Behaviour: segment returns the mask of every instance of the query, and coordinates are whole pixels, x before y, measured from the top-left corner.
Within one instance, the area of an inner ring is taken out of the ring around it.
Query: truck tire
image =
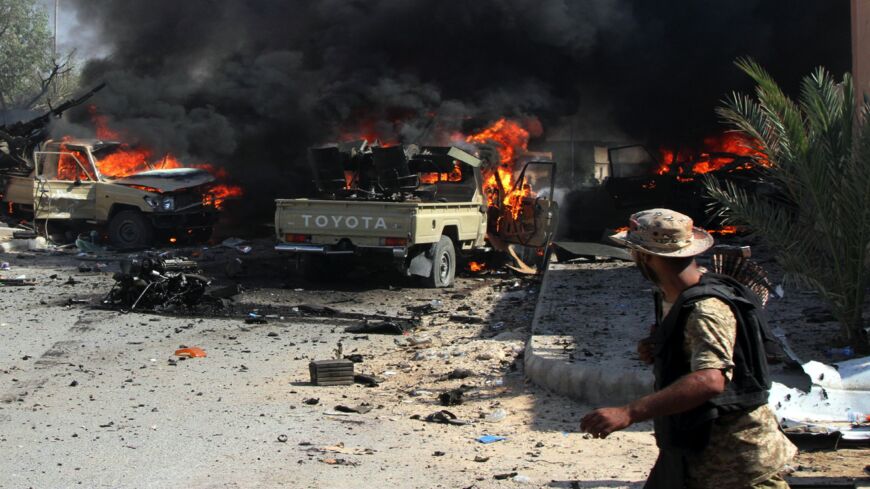
[[[115,247],[122,250],[131,249],[139,249],[148,247],[153,243],[154,231],[152,225],[148,220],[141,212],[134,210],[126,210],[118,212],[111,220],[108,229],[108,233],[111,244]]]
[[[440,288],[451,287],[454,281],[456,269],[456,254],[453,242],[448,236],[442,236],[435,246],[432,260],[433,264],[431,273],[427,280],[427,286],[434,288]]]

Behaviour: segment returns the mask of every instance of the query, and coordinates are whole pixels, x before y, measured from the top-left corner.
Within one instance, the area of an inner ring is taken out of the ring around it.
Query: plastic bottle
[[[870,416],[866,413],[859,412],[851,410],[847,412],[847,418],[850,423],[857,424],[865,423],[870,422]]]

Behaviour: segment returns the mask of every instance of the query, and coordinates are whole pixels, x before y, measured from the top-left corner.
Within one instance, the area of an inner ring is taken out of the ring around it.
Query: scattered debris
[[[497,436],[493,435],[484,435],[477,438],[477,441],[484,444],[488,444],[506,440],[506,437]]]
[[[33,239],[38,236],[36,232],[31,230],[17,230],[13,232],[12,237],[14,239]]]
[[[188,358],[202,358],[207,356],[206,352],[200,348],[196,347],[184,347],[176,350],[174,354],[179,357]]]
[[[468,424],[468,421],[459,419],[454,413],[446,410],[440,410],[426,416],[424,420],[428,422],[455,425],[464,425]],[[419,419],[419,415],[417,415],[415,419]]]
[[[463,397],[464,393],[468,390],[461,388],[454,389],[441,393],[438,398],[440,402],[443,406],[448,406],[459,405],[464,402]]]
[[[431,338],[422,338],[408,337],[408,345],[416,348],[427,346],[429,346],[433,343]]]
[[[221,246],[233,249],[243,254],[249,254],[252,250],[252,246],[246,245],[247,241],[243,239],[239,238],[231,237],[232,238],[227,238],[221,242]]]
[[[349,385],[354,383],[354,363],[346,359],[340,359],[336,360],[325,360],[313,361],[309,363],[309,370],[312,385],[324,386]]]
[[[495,410],[491,413],[485,416],[484,419],[487,422],[494,423],[502,421],[507,417],[507,412],[503,409],[500,408]]]
[[[447,375],[447,379],[451,380],[456,379],[464,379],[474,375],[474,374],[471,370],[463,368],[456,368]]]
[[[491,457],[477,455],[474,459],[474,462],[482,463],[487,462],[490,458]]]
[[[455,314],[450,316],[450,320],[456,322],[466,324],[479,324],[484,322],[482,318],[476,316],[462,315]]]
[[[359,464],[356,462],[345,459],[325,458],[327,459],[320,459],[321,462],[331,465],[338,465],[355,466]]]
[[[382,380],[370,375],[360,374],[355,374],[353,379],[355,383],[361,384],[370,387],[378,387]]]
[[[512,476],[512,481],[517,482],[515,483],[526,484],[531,483],[531,479],[527,476],[520,474],[518,474],[513,477]]]
[[[353,362],[354,363],[362,363],[364,359],[363,355],[359,354],[350,354],[352,355],[348,355],[344,356],[344,358]]]
[[[180,307],[193,307],[202,303],[207,303],[216,309],[223,308],[224,302],[206,293],[211,280],[201,275],[193,273],[184,273],[197,270],[198,266],[196,262],[184,259],[164,258],[152,251],[120,262],[121,272],[114,274],[115,284],[103,300],[103,305],[124,310],[145,309],[159,311],[170,311]]]
[[[350,326],[345,328],[345,332],[351,333],[380,334],[402,335],[414,327],[409,322],[401,322],[397,320],[390,320],[374,321],[364,320],[363,324]]]
[[[497,480],[505,480],[511,478],[512,478],[518,475],[517,472],[511,472],[509,473],[497,474],[492,477]]]
[[[35,279],[30,279],[25,276],[19,276],[14,278],[0,278],[0,285],[9,286],[31,286],[36,285]]]
[[[301,304],[296,306],[296,309],[303,314],[321,316],[335,316],[340,314],[339,310],[327,306],[307,304]]]
[[[315,405],[319,404],[320,399],[318,398],[307,398],[303,400],[303,403],[307,405]]]
[[[334,410],[338,412],[348,413],[365,414],[371,411],[372,407],[365,403],[358,406],[352,407],[343,405],[339,405],[335,406]]]
[[[107,250],[105,247],[99,244],[99,237],[97,231],[92,231],[87,234],[80,234],[75,241],[75,245],[78,250],[83,253],[103,253]]]
[[[244,274],[245,268],[244,262],[240,258],[236,257],[227,262],[224,268],[225,275],[229,278],[233,279],[238,277]]]
[[[265,317],[257,312],[250,312],[245,319],[245,324],[267,324],[267,321]]]
[[[793,438],[809,436],[819,437],[836,434],[836,440],[866,444],[870,439],[870,423],[860,421],[861,414],[870,412],[870,357],[863,357],[827,365],[816,361],[805,362],[801,365],[804,372],[809,378],[812,384],[808,392],[776,382],[773,383],[770,393],[769,403],[785,431]]]

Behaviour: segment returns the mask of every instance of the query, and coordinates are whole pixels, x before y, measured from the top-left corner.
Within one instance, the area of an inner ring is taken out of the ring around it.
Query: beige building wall
[[[870,96],[870,0],[851,0],[852,70],[855,82],[856,94],[860,102],[864,94]]]

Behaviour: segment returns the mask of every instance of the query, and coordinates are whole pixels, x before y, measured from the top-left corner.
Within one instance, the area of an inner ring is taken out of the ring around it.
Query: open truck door
[[[38,151],[34,153],[36,162],[33,185],[34,218],[38,220],[43,219],[94,219],[96,208],[96,201],[94,194],[98,180],[98,174],[91,160],[86,152],[72,149],[63,149],[59,151]]]
[[[532,161],[525,164],[518,176],[511,190],[502,190],[496,216],[491,215],[489,235],[495,235],[501,242],[533,248],[547,248],[554,237],[558,220],[558,206],[554,198],[555,173],[556,169],[555,163],[551,161]]]

